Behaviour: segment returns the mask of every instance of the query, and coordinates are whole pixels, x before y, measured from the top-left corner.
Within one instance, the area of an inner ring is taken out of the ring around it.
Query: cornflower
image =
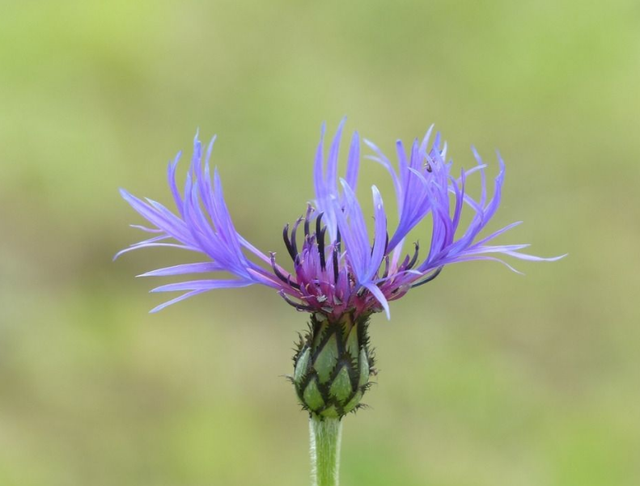
[[[196,133],[193,155],[182,193],[177,189],[176,172],[181,153],[168,166],[168,184],[176,206],[176,213],[152,199],[141,200],[123,189],[121,195],[152,227],[134,226],[155,236],[130,246],[116,255],[137,249],[153,247],[172,247],[198,252],[206,256],[206,261],[172,266],[142,274],[146,277],[228,273],[234,278],[208,278],[159,286],[151,292],[185,292],[180,296],[153,308],[152,313],[185,299],[214,289],[242,287],[258,284],[272,288],[291,306],[310,315],[309,331],[301,337],[294,359],[294,374],[290,377],[303,408],[309,412],[314,484],[320,486],[337,486],[341,420],[347,413],[357,410],[376,370],[368,336],[369,317],[381,311],[390,317],[390,302],[399,299],[411,290],[434,280],[448,264],[477,260],[497,261],[516,271],[501,256],[532,261],[552,261],[563,257],[543,258],[522,253],[528,244],[495,245],[492,240],[521,223],[512,223],[484,237],[479,235],[492,219],[500,204],[506,166],[498,153],[499,173],[495,179],[492,197],[488,196],[485,165],[474,148],[476,166],[454,175],[451,161],[446,160],[447,145],[437,133],[431,144],[432,126],[421,141],[415,139],[409,148],[400,141],[396,142],[397,164],[393,164],[379,148],[368,140],[363,141],[372,153],[366,158],[382,165],[389,175],[394,186],[398,225],[389,229],[383,198],[375,185],[371,187],[373,206],[373,233],[368,230],[364,213],[356,195],[361,159],[361,143],[357,131],[351,138],[344,179],[338,176],[339,151],[345,120],[342,120],[325,156],[324,125],[315,158],[314,171],[315,198],[308,204],[305,213],[291,225],[284,225],[283,240],[294,271],[289,271],[277,261],[275,253],[264,254],[236,230],[225,201],[217,168],[211,174],[209,162],[215,139],[211,140],[205,152]],[[431,223],[431,239],[425,252],[416,241],[411,249],[406,243],[411,231],[426,219]],[[477,200],[466,192],[467,179],[473,174],[479,175],[481,191]],[[472,212],[471,223],[461,228],[461,216],[464,209]]]

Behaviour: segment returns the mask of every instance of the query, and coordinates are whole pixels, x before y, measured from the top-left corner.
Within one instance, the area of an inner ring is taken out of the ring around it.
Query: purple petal
[[[139,225],[131,224],[130,227],[142,230],[143,231],[151,233],[161,233],[164,231],[161,229],[153,228],[149,228],[142,225]]]
[[[358,132],[354,132],[352,139],[350,150],[348,158],[347,169],[345,178],[348,184],[355,192],[357,188],[357,183],[359,170],[360,154],[360,141]]]
[[[521,222],[523,221],[519,221],[510,224],[499,230],[493,233],[487,237],[477,242],[476,245],[481,245],[493,239],[511,229],[523,223]]]
[[[331,146],[330,149],[327,162],[327,171],[325,183],[328,192],[337,196],[337,184],[338,162],[339,148],[343,129],[346,121],[346,117],[341,120]]]
[[[504,254],[523,260],[532,261],[542,262],[543,261],[548,262],[552,262],[560,260],[569,255],[565,254],[559,256],[553,257],[539,257],[531,255],[524,254],[513,251],[505,251]]]
[[[355,195],[344,179],[341,182],[343,186],[345,198],[345,212],[349,218],[348,224],[341,211],[336,210],[336,215],[341,234],[347,247],[347,256],[350,260],[356,274],[357,279],[363,278],[370,258],[370,247],[368,239],[367,229],[361,207]]]
[[[519,271],[512,266],[506,262],[500,259],[495,257],[485,256],[468,256],[464,257],[457,257],[450,259],[446,259],[439,262],[432,267],[435,268],[444,265],[472,261],[481,261],[479,260],[494,261],[500,263],[505,266],[510,270],[517,274],[524,275],[524,273]]]
[[[245,280],[198,280],[194,281],[191,281],[169,284],[157,287],[151,290],[152,293],[162,292],[183,291],[188,291],[199,290],[204,291],[216,289],[246,287],[254,284],[256,282]]]
[[[390,311],[388,302],[383,293],[376,285],[372,283],[368,283],[363,286],[371,292],[371,293],[382,306],[385,312],[387,319],[390,320]]]
[[[138,277],[145,277],[168,276],[197,273],[201,273],[214,272],[224,270],[224,268],[214,262],[205,262],[199,263],[184,264],[158,269],[138,275]]]
[[[169,186],[175,202],[176,206],[181,213],[183,204],[182,199],[176,183],[176,171],[177,165],[182,154],[181,150],[176,156],[173,162],[169,164],[167,177]]]
[[[174,216],[171,219],[166,213],[151,205],[146,203],[129,193],[125,190],[121,188],[120,192],[123,198],[142,216],[150,222],[170,235],[180,241],[187,243],[189,239],[183,222]]]
[[[113,262],[123,254],[135,250],[143,248],[158,247],[168,247],[182,249],[192,251],[201,251],[197,248],[195,248],[188,246],[179,244],[167,243],[140,243],[131,246],[118,252],[113,258]]]
[[[206,292],[206,290],[197,290],[188,292],[178,297],[164,303],[152,309],[149,313],[155,313],[169,306],[186,299],[199,294]]]
[[[324,171],[324,160],[323,151],[324,139],[326,128],[326,126],[323,122],[321,129],[321,138],[317,149],[314,167],[314,181],[316,196],[317,200],[323,200],[326,196],[328,191],[325,184]]]
[[[373,250],[369,264],[365,274],[362,278],[365,282],[370,281],[379,268],[384,257],[387,243],[387,221],[381,194],[375,185],[372,189],[373,196],[375,225],[374,240]]]

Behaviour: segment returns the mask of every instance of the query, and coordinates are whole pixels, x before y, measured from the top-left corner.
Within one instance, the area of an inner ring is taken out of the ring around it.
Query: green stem
[[[319,417],[312,413],[310,420],[310,446],[312,469],[312,486],[339,486],[339,466],[342,425],[341,420],[337,418]]]

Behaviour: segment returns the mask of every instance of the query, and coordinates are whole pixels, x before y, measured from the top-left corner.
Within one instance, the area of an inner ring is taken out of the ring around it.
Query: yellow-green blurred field
[[[295,220],[313,195],[312,162],[322,120],[327,120],[331,134],[345,113],[349,124],[392,155],[394,139],[420,137],[433,121],[444,134],[456,165],[469,167],[474,163],[469,147],[473,142],[491,164],[498,147],[508,164],[505,192],[493,229],[524,219],[502,242],[530,242],[535,255],[571,254],[554,264],[518,263],[526,278],[486,261],[451,266],[435,281],[392,306],[392,322],[378,315],[371,328],[381,371],[367,402],[372,408],[346,419],[341,475],[345,486],[637,486],[640,482],[640,195],[640,3],[626,0],[598,4],[576,1],[354,2],[0,1],[0,486],[192,486],[303,485],[308,483],[307,423],[283,374],[291,372],[291,345],[306,321],[269,289],[254,288],[211,292],[150,316],[147,312],[166,296],[146,293],[156,282],[133,278],[137,273],[186,261],[180,251],[149,250],[110,261],[115,252],[144,236],[126,225],[142,221],[118,195],[118,187],[168,203],[165,166],[180,148],[188,153],[197,126],[204,138],[220,135],[214,154],[237,229],[263,249],[285,251],[279,236],[284,223]],[[390,194],[391,188],[381,169],[366,161],[364,179]]]

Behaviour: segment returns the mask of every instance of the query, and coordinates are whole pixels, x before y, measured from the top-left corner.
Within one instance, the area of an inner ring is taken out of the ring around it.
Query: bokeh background
[[[495,1],[211,2],[2,0],[0,4],[0,482],[4,486],[104,486],[299,485],[308,483],[307,420],[283,375],[291,372],[292,343],[306,321],[266,288],[214,291],[150,316],[147,312],[165,296],[146,293],[156,283],[133,275],[186,260],[179,251],[149,250],[110,261],[115,252],[144,236],[127,225],[142,221],[117,194],[119,187],[169,203],[165,166],[180,148],[189,154],[196,127],[204,138],[219,134],[214,158],[221,171],[228,203],[240,231],[263,249],[282,252],[281,227],[299,216],[312,195],[312,162],[322,120],[332,133],[343,115],[349,115],[348,131],[356,129],[392,154],[395,139],[420,137],[433,121],[444,134],[456,165],[470,167],[474,162],[468,146],[475,144],[496,173],[494,150],[499,147],[508,164],[503,203],[492,228],[524,219],[526,223],[502,238],[502,242],[530,242],[535,255],[571,254],[554,264],[518,263],[524,278],[495,263],[478,262],[450,267],[434,282],[393,305],[391,323],[378,315],[371,328],[381,371],[367,402],[371,408],[346,419],[341,475],[345,486],[632,486],[640,484],[640,314],[639,310],[640,174],[640,3],[632,1],[582,2],[577,0]],[[365,163],[365,183],[376,182],[391,200],[389,181],[374,163]]]

